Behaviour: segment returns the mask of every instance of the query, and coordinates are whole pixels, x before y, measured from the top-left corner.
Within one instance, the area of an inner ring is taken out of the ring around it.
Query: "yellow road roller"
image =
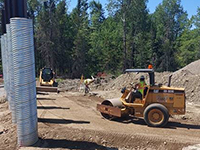
[[[105,119],[120,118],[127,116],[142,117],[148,126],[155,127],[161,127],[165,126],[168,122],[169,116],[174,115],[184,115],[186,111],[185,96],[185,92],[184,88],[171,87],[171,76],[169,76],[169,83],[165,86],[161,84],[156,85],[155,80],[154,69],[126,69],[125,73],[137,73],[148,74],[149,78],[149,84],[143,84],[143,86],[138,87],[138,85],[131,85],[130,89],[124,88],[122,90],[122,94],[121,98],[110,99],[104,100],[101,104],[97,104],[97,109]],[[140,93],[139,96],[136,94]]]

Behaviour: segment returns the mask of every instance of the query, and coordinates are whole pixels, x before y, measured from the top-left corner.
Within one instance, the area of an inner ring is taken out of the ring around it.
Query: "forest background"
[[[29,18],[33,19],[34,27],[35,50],[36,70],[36,74],[39,74],[39,70],[44,67],[50,67],[55,71],[57,75],[72,78],[79,78],[83,74],[86,76],[95,75],[99,72],[103,72],[110,74],[118,75],[123,72],[126,68],[147,68],[149,62],[153,64],[155,71],[174,71],[200,58],[200,8],[197,9],[197,14],[189,18],[187,13],[181,5],[181,0],[163,0],[156,8],[155,12],[150,14],[147,6],[148,0],[108,0],[107,4],[104,9],[99,1],[78,0],[77,5],[70,13],[67,0],[47,0],[45,3],[40,0],[28,0],[28,14]],[[3,2],[0,1],[1,8]],[[107,14],[105,16],[105,9]]]

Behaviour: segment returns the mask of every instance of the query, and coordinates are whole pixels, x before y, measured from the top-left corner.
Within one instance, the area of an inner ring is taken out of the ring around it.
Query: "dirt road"
[[[123,150],[132,149],[149,149],[147,150],[156,149],[181,149],[189,145],[200,144],[200,124],[197,119],[186,119],[186,120],[171,118],[166,128],[149,128],[142,119],[133,118],[129,118],[126,120],[121,120],[111,121],[104,119],[96,109],[96,104],[103,100],[94,96],[84,96],[79,93],[68,92],[68,93],[53,94],[47,95],[38,95],[38,127],[40,140],[33,147],[21,148],[19,149],[49,149],[53,148],[60,149],[102,149],[115,150],[119,149]],[[13,140],[8,141],[14,141],[17,139],[14,135],[14,129],[12,129]],[[15,141],[14,145],[8,149],[15,149],[16,143]],[[4,137],[7,133],[0,135]],[[7,149],[5,145],[2,149]],[[7,128],[4,125],[3,128]],[[5,120],[4,124],[6,124]]]

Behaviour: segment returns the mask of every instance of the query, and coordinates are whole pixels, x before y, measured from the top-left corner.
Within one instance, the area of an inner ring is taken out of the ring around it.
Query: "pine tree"
[[[82,76],[80,75],[87,73],[86,69],[87,63],[87,61],[86,60],[89,47],[88,40],[89,31],[88,28],[88,15],[87,11],[88,9],[88,5],[87,0],[78,0],[78,2],[77,6],[73,11],[71,16],[72,18],[75,34],[74,44],[73,51],[73,60],[74,58],[72,69],[72,77],[74,78],[78,78]]]
[[[169,71],[173,71],[177,69],[177,64],[175,58],[176,49],[175,48],[177,38],[179,37],[184,30],[186,26],[187,20],[187,13],[184,11],[180,0],[163,0],[162,4],[161,4],[157,7],[155,12],[154,15],[154,21],[156,29],[156,39],[155,41],[157,46],[154,50],[154,54],[156,54],[156,66],[157,70],[163,71],[165,70]]]

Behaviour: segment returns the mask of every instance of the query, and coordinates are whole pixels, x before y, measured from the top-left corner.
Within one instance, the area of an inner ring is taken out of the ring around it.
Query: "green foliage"
[[[184,66],[198,59],[200,59],[200,22],[200,8],[198,8],[197,13],[194,17],[193,15],[192,17],[189,21],[188,19],[187,27],[182,34],[177,40],[178,41],[176,47],[178,50],[175,57],[177,60],[179,68]],[[195,26],[197,28],[190,29]]]
[[[199,48],[200,50],[200,45],[199,40],[200,42],[200,36],[197,28],[193,30],[188,30],[184,31],[184,32],[180,38],[178,39],[180,44],[177,46],[178,52],[176,53],[176,57],[180,67],[182,67],[200,58],[200,53]]]
[[[67,9],[67,2],[64,0],[49,0],[44,3],[39,0],[28,0],[28,16],[33,19],[34,24],[35,46],[36,66],[37,74],[42,67],[47,66],[53,68],[58,75],[62,75],[66,77],[79,78],[83,74],[86,76],[94,75],[100,72],[106,72],[112,74],[120,74],[125,68],[146,68],[149,62],[152,63],[156,71],[173,71],[182,67],[200,58],[200,8],[198,8],[196,15],[189,20],[186,12],[181,5],[181,0],[163,0],[156,10],[153,14],[149,14],[147,7],[147,0],[108,0],[107,8],[108,14],[105,18],[103,6],[98,1],[78,0],[77,5],[70,14]],[[0,0],[0,5],[3,2]],[[2,68],[0,64],[0,70]]]
[[[88,22],[89,24],[88,18],[88,14],[87,12],[88,8],[88,4],[87,0],[78,0],[78,2],[77,7],[73,10],[72,15],[72,20],[74,28],[74,34],[75,32],[74,38],[75,36],[73,43],[74,45],[72,50],[73,52],[73,59],[72,72],[72,76],[78,78],[83,74],[87,74],[87,58],[89,46],[89,36]]]
[[[57,78],[56,81],[58,83],[65,81],[63,80],[65,79]]]
[[[67,12],[66,7],[66,3],[65,1],[61,1],[57,6],[57,8],[55,12],[56,16],[57,24],[57,30],[56,47],[56,59],[57,61],[55,62],[56,68],[57,71],[62,74],[66,73],[70,71],[70,67],[72,64],[72,53],[71,49],[73,48],[73,32],[71,31],[72,27],[72,23],[70,19],[70,16],[65,12]]]
[[[197,11],[197,15],[193,16],[194,25],[199,29],[200,29],[200,7],[198,7]]]
[[[187,19],[187,14],[183,9],[183,8],[180,3],[182,2],[179,0],[163,0],[163,3],[159,5],[156,9],[155,13],[153,15],[153,21],[155,25],[155,43],[156,47],[153,48],[153,52],[155,55],[155,61],[156,69],[160,71],[166,70],[169,71],[173,71],[177,69],[177,64],[175,58],[175,54],[177,50],[176,48],[175,50],[175,46],[177,43],[177,38],[180,37],[186,26],[188,20]]]

